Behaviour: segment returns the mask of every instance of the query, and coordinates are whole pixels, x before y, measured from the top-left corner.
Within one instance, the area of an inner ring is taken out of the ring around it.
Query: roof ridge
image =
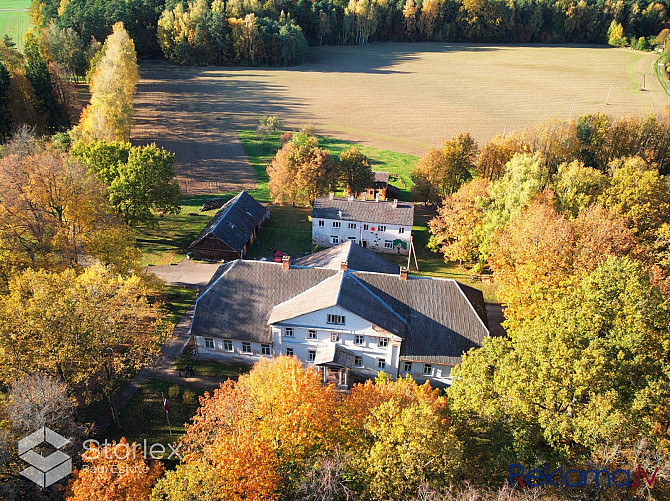
[[[313,286],[294,296],[284,301],[273,306],[273,310],[278,307],[287,303],[307,293],[313,289],[320,286],[325,282],[337,276],[337,273],[332,275],[319,282]],[[336,299],[335,304],[337,304],[337,300],[339,297],[339,290],[338,295]],[[313,268],[305,267],[305,269],[317,269]],[[329,270],[332,271],[334,270]]]

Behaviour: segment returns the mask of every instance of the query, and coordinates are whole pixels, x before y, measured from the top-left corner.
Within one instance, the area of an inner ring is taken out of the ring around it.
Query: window
[[[309,329],[307,338],[310,339],[317,339],[317,331],[315,330],[310,330]]]
[[[322,220],[318,220],[318,225],[319,227],[323,227],[325,224],[326,223]]]
[[[355,229],[357,228],[357,224],[355,223],[348,223],[347,227],[349,228],[347,229]]]
[[[308,361],[313,362],[315,361],[316,353],[316,351],[314,350],[309,350],[308,353]]]
[[[340,333],[334,332],[332,332],[331,335],[331,342],[338,342],[340,339]]]
[[[269,356],[271,355],[271,351],[270,346],[269,344],[262,344],[261,347],[261,354],[264,355]]]
[[[432,375],[432,365],[430,364],[424,364],[423,371],[423,375]]]
[[[363,367],[363,363],[362,356],[355,356],[354,359],[354,366],[359,367]]]
[[[335,228],[340,228],[341,226],[341,222],[339,221],[333,221],[332,223],[332,227]]]
[[[354,344],[360,345],[364,344],[364,336],[362,335],[355,335],[354,338]]]
[[[252,353],[251,348],[251,343],[247,342],[243,342],[242,345],[242,352],[245,353]]]
[[[294,351],[293,348],[286,348],[286,355],[288,356],[292,356],[294,355]]]
[[[377,362],[377,368],[382,370],[386,368],[386,364],[385,359],[378,359]]]
[[[384,225],[379,225],[378,227],[378,231],[383,232],[387,231],[386,230],[386,226]]]
[[[436,369],[435,373],[436,371],[435,377],[440,378],[442,377],[442,370],[440,369]]]
[[[223,349],[226,351],[233,351],[233,345],[231,340],[224,340],[223,343]]]
[[[404,371],[407,372],[411,373],[412,371],[412,362],[406,361],[404,363]]]
[[[378,346],[381,347],[387,347],[389,339],[387,338],[379,338],[378,342]]]
[[[330,239],[330,243],[333,244],[339,244],[339,236],[335,235],[331,235]]]
[[[354,236],[350,236],[349,238],[348,236],[348,240],[352,241],[356,241],[357,239],[358,238]]]
[[[339,315],[328,314],[327,317],[327,323],[330,324],[344,325],[345,323],[345,316]]]
[[[287,337],[294,337],[294,331],[292,327],[286,327],[284,330],[284,336]]]
[[[205,338],[205,347],[208,348],[214,348],[214,340],[211,338]]]
[[[399,227],[398,233],[401,234],[405,233],[404,232],[404,228],[403,227]]]
[[[363,230],[367,230],[365,231],[369,230],[369,224],[363,224]]]
[[[385,240],[384,244],[384,248],[388,249],[392,249],[393,247],[393,241],[389,240]]]

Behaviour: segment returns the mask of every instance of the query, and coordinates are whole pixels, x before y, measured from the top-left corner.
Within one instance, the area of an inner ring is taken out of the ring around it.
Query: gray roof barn
[[[349,240],[336,246],[324,249],[315,253],[295,259],[293,263],[297,266],[328,268],[339,271],[343,262],[347,263],[348,270],[353,271],[365,271],[392,274],[396,275],[400,272],[400,267],[375,253]]]
[[[269,324],[282,321],[336,304],[382,328],[403,338],[400,355],[401,360],[453,365],[460,362],[461,355],[471,348],[480,346],[488,333],[485,305],[482,292],[449,279],[409,277],[405,280],[396,275],[369,272],[341,271],[324,268],[291,267],[285,270],[280,263],[238,260],[222,266],[212,279],[206,291],[198,298],[191,329],[193,335],[226,338],[264,343],[272,343],[272,336]]]
[[[207,238],[213,238],[222,242],[236,252],[242,254],[245,246],[253,236],[255,231],[263,221],[269,218],[269,209],[259,203],[245,191],[241,191],[239,194],[224,204],[189,247],[191,249],[197,249],[198,245]]]
[[[413,226],[414,206],[412,202],[377,201],[351,200],[339,198],[320,197],[315,200],[312,212],[312,219],[326,219],[367,222],[377,224],[387,224],[405,226]]]

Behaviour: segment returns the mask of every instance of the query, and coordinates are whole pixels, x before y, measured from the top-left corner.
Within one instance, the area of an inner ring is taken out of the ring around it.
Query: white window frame
[[[242,345],[242,353],[244,353],[248,354],[252,353],[251,343],[249,342],[243,342]],[[248,349],[245,348],[249,347],[248,348]]]
[[[399,227],[398,232],[399,234],[403,234],[404,232],[404,227]]]
[[[318,220],[318,226],[320,227],[324,227],[325,225],[325,224],[324,220]]]
[[[294,349],[290,347],[287,347],[285,350],[286,356],[294,356]]]
[[[393,241],[391,240],[385,240],[384,244],[384,248],[387,249],[393,249]]]
[[[363,224],[363,230],[365,231],[369,230],[369,224]]]
[[[385,370],[386,368],[386,361],[384,358],[381,358],[377,359],[377,368],[381,370]]]
[[[404,364],[404,371],[410,373],[412,372],[412,362],[408,361],[405,361]]]
[[[224,351],[232,352],[234,349],[232,340],[223,340],[223,347]]]
[[[308,350],[308,361],[310,362],[314,362],[316,357],[316,350]]]
[[[331,342],[339,342],[341,338],[341,334],[338,332],[331,332]]]
[[[335,245],[339,244],[339,236],[337,235],[331,235],[330,238],[330,243]]]
[[[348,240],[354,241],[357,241],[357,237],[355,236],[350,236],[349,235]]]
[[[366,336],[357,334],[355,335],[354,336],[354,344],[357,345],[361,345],[365,344],[365,337]]]
[[[313,340],[317,339],[317,331],[314,329],[309,329],[308,332],[307,339],[311,339]]]
[[[355,355],[354,358],[354,366],[357,367],[363,367],[363,357],[358,355]]]
[[[389,342],[389,338],[385,337],[382,337],[378,339],[378,346],[381,347],[387,347]]]
[[[332,227],[335,228],[341,228],[341,222],[339,221],[333,221],[332,223]]]
[[[343,315],[327,314],[327,323],[333,325],[345,325],[346,320],[346,316]]]
[[[381,232],[385,232],[386,230],[386,225],[378,225],[377,230],[377,231]]]
[[[349,222],[347,226],[349,230],[350,229],[356,229],[357,227],[357,223],[355,223]]]
[[[427,376],[432,376],[432,371],[433,367],[432,364],[424,364],[423,366],[422,375]]]
[[[261,344],[261,354],[265,356],[271,356],[271,346],[268,344]]]
[[[212,338],[204,338],[205,346],[205,348],[210,349],[214,349],[215,344],[214,343],[214,339]]]
[[[294,337],[294,331],[293,327],[285,327],[284,330],[284,334],[283,332],[284,337]]]

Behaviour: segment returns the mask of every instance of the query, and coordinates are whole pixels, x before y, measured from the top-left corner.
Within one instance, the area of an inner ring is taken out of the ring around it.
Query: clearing
[[[30,0],[0,0],[0,38],[4,38],[5,35],[9,35],[17,45],[19,50],[23,50],[23,33],[27,31],[31,26],[31,22],[28,13],[28,9],[30,5]]]
[[[378,43],[365,46],[311,48],[304,65],[286,68],[189,68],[154,62],[142,64],[137,99],[137,118],[132,136],[135,143],[155,142],[177,153],[177,168],[183,190],[188,194],[221,193],[255,186],[254,174],[237,135],[237,130],[254,128],[260,115],[277,114],[286,121],[286,128],[298,128],[312,121],[321,133],[373,147],[420,156],[426,148],[467,130],[481,143],[504,131],[518,130],[551,117],[567,119],[573,107],[572,118],[591,112],[604,112],[612,116],[660,112],[670,99],[653,75],[657,54],[597,46],[568,46],[417,43]],[[638,90],[646,72],[646,91]],[[605,104],[611,86],[609,104]]]

